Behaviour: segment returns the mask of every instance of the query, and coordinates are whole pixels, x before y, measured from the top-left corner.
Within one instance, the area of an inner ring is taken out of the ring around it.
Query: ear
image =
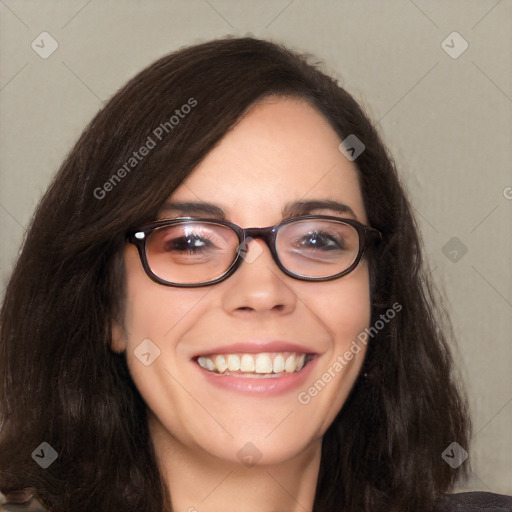
[[[119,354],[125,352],[127,347],[126,337],[126,333],[124,328],[117,321],[113,321],[111,328],[111,344],[110,346],[111,350]]]

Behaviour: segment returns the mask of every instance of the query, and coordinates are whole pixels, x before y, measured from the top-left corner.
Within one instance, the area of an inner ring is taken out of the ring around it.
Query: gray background
[[[378,1],[345,1],[267,0],[258,2],[227,0],[158,1],[52,0],[0,0],[2,60],[0,78],[0,222],[1,226],[0,283],[3,290],[35,206],[57,168],[85,126],[102,105],[130,77],[157,58],[180,47],[229,34],[263,36],[316,55],[330,73],[362,103],[377,124],[398,165],[412,200],[424,240],[428,262],[450,312],[458,341],[455,354],[470,393],[475,431],[471,455],[473,474],[464,487],[512,494],[512,428],[511,258],[512,154],[512,4],[511,0],[450,1],[400,0]],[[46,31],[58,42],[58,49],[45,60],[31,48],[32,40],[47,52],[51,41],[40,33]],[[463,39],[449,35],[456,30]]]

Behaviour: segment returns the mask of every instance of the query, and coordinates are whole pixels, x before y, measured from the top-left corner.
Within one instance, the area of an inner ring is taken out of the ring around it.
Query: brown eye
[[[342,250],[346,247],[343,239],[330,233],[320,231],[309,233],[303,237],[293,240],[292,243],[301,249],[311,249],[321,251],[331,251]]]
[[[200,253],[205,251],[209,248],[213,248],[215,246],[210,239],[194,234],[171,238],[167,240],[164,240],[163,247],[165,251],[188,252],[192,254]]]

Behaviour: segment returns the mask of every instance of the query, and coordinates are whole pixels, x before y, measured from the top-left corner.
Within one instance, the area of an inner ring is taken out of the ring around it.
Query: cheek
[[[315,293],[312,297],[318,316],[332,335],[333,351],[337,351],[350,344],[352,340],[356,338],[359,333],[369,326],[371,311],[369,281],[369,274],[366,262],[363,262],[351,273],[338,280],[315,284]]]
[[[316,414],[324,419],[316,432],[321,437],[334,420],[345,402],[360,372],[366,352],[366,345],[357,338],[370,325],[371,311],[368,267],[364,262],[355,271],[339,280],[322,283],[316,290],[315,296],[312,298],[318,318],[331,335],[331,346],[319,361],[318,367],[308,385],[298,397],[299,402],[312,414]]]
[[[127,349],[134,349],[136,345],[146,338],[154,339],[155,343],[165,341],[168,345],[172,337],[172,332],[181,320],[185,318],[187,315],[206,293],[203,289],[186,289],[164,286],[154,282],[144,272],[135,248],[130,248],[125,255],[125,260],[127,280],[125,309],[124,314],[124,323],[126,327],[128,344]]]
[[[197,315],[201,312],[201,298],[205,294],[204,289],[199,293],[189,291],[187,296],[184,291],[160,286],[160,288],[147,292],[140,290],[133,295],[129,302],[130,317],[127,322],[129,329],[126,354],[129,371],[134,383],[145,403],[151,418],[159,425],[164,425],[164,430],[179,438],[184,443],[194,443],[194,437],[190,430],[190,418],[196,418],[200,428],[207,424],[209,428],[215,428],[211,423],[211,417],[199,407],[191,397],[194,387],[186,378],[193,363],[176,356],[180,346],[180,340],[198,319]]]
[[[179,377],[180,368],[176,365],[175,356],[180,338],[198,318],[201,313],[202,299],[211,290],[197,289],[183,289],[163,286],[150,280],[142,268],[137,254],[127,250],[126,258],[127,280],[124,316],[124,328],[123,342],[126,352],[127,362],[132,379],[150,409],[155,410],[170,402],[179,402],[182,398],[179,392],[180,388],[173,376]]]

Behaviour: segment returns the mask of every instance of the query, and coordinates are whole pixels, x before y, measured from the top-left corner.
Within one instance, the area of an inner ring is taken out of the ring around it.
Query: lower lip
[[[211,384],[216,387],[249,395],[258,396],[274,396],[286,393],[301,386],[311,373],[317,361],[318,355],[307,364],[300,371],[276,377],[268,377],[264,378],[250,377],[246,378],[212,372],[202,368],[197,362],[193,362],[206,380]]]

